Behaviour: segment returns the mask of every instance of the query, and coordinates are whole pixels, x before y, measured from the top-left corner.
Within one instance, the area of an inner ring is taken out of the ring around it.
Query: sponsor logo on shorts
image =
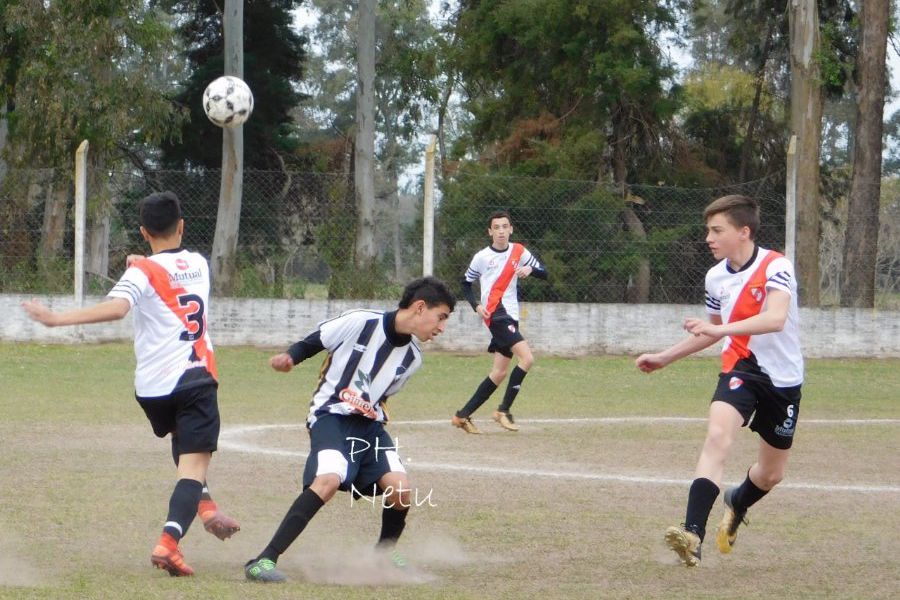
[[[515,333],[516,331],[516,329],[514,325],[510,324],[509,326],[508,324],[508,328],[511,333]]]
[[[728,385],[730,390],[736,390],[744,384],[743,380],[737,377],[731,377]]]

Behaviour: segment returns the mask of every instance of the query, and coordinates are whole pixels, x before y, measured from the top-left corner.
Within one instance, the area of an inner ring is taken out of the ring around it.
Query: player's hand
[[[57,326],[55,313],[36,299],[31,299],[33,300],[24,302],[21,305],[31,319],[49,327]]]
[[[687,318],[684,323],[684,329],[695,336],[704,335],[716,339],[722,338],[721,326],[713,324],[706,320],[695,318]]]
[[[479,304],[476,307],[476,311],[482,319],[488,319],[489,315],[483,305]]]
[[[270,360],[270,365],[274,370],[282,372],[290,372],[294,366],[293,358],[287,353],[282,353],[272,357]]]
[[[516,271],[516,275],[520,278],[526,278],[533,272],[533,268],[530,266],[520,266]]]
[[[137,261],[146,258],[144,255],[130,254],[126,257],[126,268],[130,267]]]
[[[650,373],[666,366],[666,361],[662,358],[660,354],[647,353],[641,355],[636,359],[635,363],[638,369],[646,373]]]

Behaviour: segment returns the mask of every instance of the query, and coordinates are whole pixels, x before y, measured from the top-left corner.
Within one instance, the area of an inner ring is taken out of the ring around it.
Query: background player
[[[648,373],[705,348],[724,337],[722,370],[709,410],[708,430],[689,493],[684,525],[669,527],[664,539],[688,567],[699,564],[707,519],[719,492],[725,462],[737,431],[747,425],[761,436],[757,458],[740,486],[727,490],[724,496],[726,511],[717,533],[717,546],[722,553],[730,553],[747,510],[782,480],[798,418],[804,367],[799,340],[799,319],[796,282],[792,264],[779,253],[756,246],[754,238],[759,226],[759,208],[755,199],[731,194],[713,201],[705,210],[706,241],[715,258],[721,261],[708,271],[705,284],[708,321],[690,317],[683,326],[692,336],[657,354],[643,354],[635,361],[638,368]]]
[[[424,342],[442,333],[456,301],[443,282],[431,277],[411,281],[405,288],[396,311],[353,310],[320,324],[318,329],[269,361],[273,369],[287,373],[297,364],[326,349],[328,353],[311,405],[307,423],[312,444],[303,475],[303,491],[295,500],[266,548],[244,566],[247,579],[262,582],[281,582],[286,578],[276,566],[277,560],[300,534],[319,509],[340,490],[374,496],[384,494],[381,532],[377,545],[380,550],[392,551],[404,528],[409,505],[410,483],[393,442],[382,424],[387,420],[382,403],[400,390],[422,363],[421,352],[413,336]],[[394,562],[403,561],[395,553]]]
[[[108,300],[91,307],[55,313],[35,300],[22,305],[32,319],[51,327],[119,320],[134,308],[134,344],[136,359],[135,396],[159,438],[171,433],[172,454],[176,464],[178,479],[170,499],[168,516],[160,538],[151,555],[151,563],[175,576],[193,575],[193,571],[184,561],[177,543],[187,532],[195,514],[199,513],[206,529],[224,541],[240,529],[238,523],[219,511],[206,486],[206,475],[212,452],[216,450],[220,424],[217,400],[217,369],[207,326],[210,281],[208,262],[200,255],[181,248],[184,224],[178,199],[172,191],[149,195],[140,204],[140,231],[154,254],[148,258],[130,255],[125,273],[108,294]]]
[[[490,373],[481,383],[467,404],[453,416],[451,424],[473,434],[480,433],[470,417],[493,393],[504,379],[513,355],[517,360],[517,366],[512,370],[503,400],[493,414],[494,420],[507,430],[518,431],[510,409],[534,360],[531,350],[519,329],[518,279],[530,276],[546,279],[547,273],[539,262],[523,245],[509,241],[513,228],[509,214],[503,210],[490,214],[488,233],[492,244],[475,254],[462,281],[465,296],[475,311],[482,317],[492,336],[487,352],[494,353],[494,361]],[[480,286],[480,301],[475,298],[472,283],[478,279]]]

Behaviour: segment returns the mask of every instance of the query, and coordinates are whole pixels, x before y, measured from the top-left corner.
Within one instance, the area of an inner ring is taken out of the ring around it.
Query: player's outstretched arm
[[[662,368],[680,359],[705,349],[717,342],[719,338],[695,334],[680,341],[664,351],[657,353],[646,353],[639,356],[635,362],[637,368],[644,372],[649,373]],[[721,325],[721,317],[717,315],[710,315],[710,323],[714,325]]]
[[[313,356],[325,349],[321,339],[321,331],[317,330],[302,340],[295,343],[285,352],[274,356],[270,359],[270,365],[274,370],[282,372],[288,372],[292,369],[294,365],[298,364],[304,360]]]
[[[685,324],[685,329],[694,335],[709,336],[718,339],[725,336],[740,335],[759,335],[781,331],[784,327],[789,311],[791,296],[785,291],[769,288],[764,305],[760,313],[746,319],[725,324],[713,324],[690,318]]]
[[[113,321],[122,319],[130,310],[130,305],[127,300],[120,298],[112,298],[93,306],[59,312],[53,311],[35,299],[21,303],[23,308],[31,319],[49,327],[65,326],[83,324]]]

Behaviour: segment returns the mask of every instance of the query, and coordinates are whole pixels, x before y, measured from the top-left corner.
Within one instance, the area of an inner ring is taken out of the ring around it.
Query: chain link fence
[[[521,290],[525,301],[697,303],[702,299],[704,273],[714,263],[704,243],[703,208],[716,197],[737,193],[755,196],[761,203],[763,226],[757,237],[761,246],[784,250],[784,174],[740,185],[699,189],[638,185],[621,188],[594,182],[477,175],[458,173],[439,182],[435,228],[435,273],[456,287],[472,255],[488,243],[487,216],[496,209],[509,210],[515,229],[513,240],[525,244],[549,268],[550,281],[523,280]],[[421,273],[422,233],[421,186],[413,194],[380,193],[374,227],[378,256],[372,271],[378,275],[374,285],[357,285],[366,276],[353,266],[357,221],[351,174],[245,171],[233,296],[294,298],[395,297],[402,284]],[[149,251],[138,231],[137,202],[152,191],[172,190],[181,198],[186,225],[184,245],[209,257],[213,245],[221,174],[216,170],[191,171],[113,172],[93,169],[88,174],[88,220],[85,261],[89,293],[104,294],[123,271],[126,254]],[[51,170],[10,170],[0,182],[0,293],[73,293],[73,188],[69,174]],[[823,305],[836,305],[849,180],[831,179],[823,182],[823,234],[820,252]],[[884,308],[900,308],[900,186],[884,185],[878,253],[877,304]],[[379,189],[397,189],[383,182]]]

